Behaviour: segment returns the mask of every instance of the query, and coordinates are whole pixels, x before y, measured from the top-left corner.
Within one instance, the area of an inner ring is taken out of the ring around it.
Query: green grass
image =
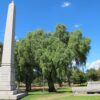
[[[100,100],[100,96],[68,96],[58,99],[54,99],[57,100]]]
[[[100,100],[100,96],[73,96],[71,90],[71,88],[62,88],[57,90],[59,91],[56,93],[48,93],[46,90],[45,92],[39,91],[30,92],[27,94],[29,95],[20,100]]]
[[[44,93],[42,91],[37,91],[37,92],[29,92],[27,97],[27,96],[20,100],[35,100],[44,96],[47,97],[47,96],[50,96],[50,94],[48,94],[47,92],[44,92]],[[51,95],[52,95],[52,94]]]

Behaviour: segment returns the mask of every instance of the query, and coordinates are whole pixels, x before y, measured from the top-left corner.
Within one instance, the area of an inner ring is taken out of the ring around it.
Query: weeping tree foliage
[[[87,70],[86,76],[87,74],[88,81],[98,81],[98,74],[96,70],[94,69],[91,69]]]
[[[15,57],[16,73],[16,78],[18,83],[22,82],[26,84],[26,91],[32,90],[31,89],[31,84],[33,81],[38,75],[37,76],[38,70],[41,71],[41,70],[39,66],[39,58],[38,60],[37,56],[39,57],[40,52],[36,50],[41,50],[39,49],[40,47],[42,42],[38,40],[41,38],[41,31],[43,30],[40,30],[35,32],[31,32],[26,36],[27,37],[17,42],[15,48]],[[37,70],[37,74],[36,72]]]
[[[86,73],[85,73],[78,68],[77,67],[73,68],[72,79],[72,80],[74,84],[80,84],[81,85],[83,83],[87,82],[87,80]]]
[[[34,69],[38,72],[41,72],[45,77],[45,79],[47,79],[49,90],[49,92],[55,92],[56,90],[54,86],[55,81],[58,80],[60,82],[59,80],[61,80],[67,75],[69,78],[71,72],[72,62],[75,61],[78,66],[83,65],[86,63],[87,54],[89,53],[90,47],[90,39],[83,36],[81,32],[79,30],[71,32],[68,32],[66,27],[64,25],[61,24],[57,25],[55,31],[51,33],[48,34],[46,33],[42,30],[38,30],[27,34],[26,38],[23,39],[16,43],[15,55],[16,67],[17,68],[16,73],[17,80],[26,83],[26,86],[29,90],[31,85],[33,78],[34,80],[34,73],[33,69]],[[29,89],[28,87],[29,85]],[[71,71],[68,71],[69,70]]]
[[[73,60],[76,64],[76,66],[82,66],[80,65],[84,66],[86,62],[87,58],[87,56],[90,50],[90,46],[91,40],[88,38],[84,37],[81,31],[77,30],[69,33],[70,32],[66,31],[66,27],[64,25],[58,24],[60,25],[57,25],[55,34],[66,46],[65,51],[65,55],[67,59],[68,62],[63,65],[65,69],[64,71],[67,76],[67,80],[69,84],[70,87],[70,80],[72,73],[73,68],[72,64],[73,66]]]
[[[26,89],[27,91],[31,89],[31,84],[33,80],[34,76],[33,75],[33,69],[34,65],[33,67],[34,62],[34,58],[33,57],[35,56],[32,56],[32,53],[29,42],[28,40],[24,41],[26,40],[22,40],[16,44],[15,60],[16,64],[15,62],[16,68],[17,69],[16,72],[17,80],[20,84],[20,81],[25,83],[26,85]]]
[[[65,46],[64,44],[63,46],[63,44],[58,38],[51,36],[47,39],[46,40],[46,47],[44,48],[42,56],[40,58],[40,65],[45,76],[48,82],[49,90],[49,92],[56,91],[54,87],[54,81],[57,77],[57,76],[59,77],[62,73],[63,75],[62,70],[64,70],[63,65],[63,64],[68,62],[67,61],[67,59],[65,62],[64,58],[65,60],[65,53],[64,55],[65,49],[64,50]]]

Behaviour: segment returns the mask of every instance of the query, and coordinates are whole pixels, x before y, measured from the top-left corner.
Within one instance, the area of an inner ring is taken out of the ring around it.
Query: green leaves
[[[86,74],[77,68],[73,70],[72,77],[73,83],[78,84],[85,83],[87,80]]]
[[[96,70],[94,69],[91,69],[87,70],[87,74],[86,72],[88,80],[91,81],[97,81],[98,79],[98,74]]]
[[[56,26],[55,32],[49,33],[48,34],[42,30],[37,30],[33,32],[29,32],[25,38],[16,43],[15,57],[16,65],[18,69],[18,73],[21,72],[25,75],[22,76],[28,75],[29,77],[29,79],[34,76],[34,72],[31,71],[35,68],[37,72],[42,71],[42,72],[47,80],[52,78],[52,80],[60,79],[64,77],[67,74],[69,78],[70,76],[73,59],[75,61],[77,65],[81,65],[85,63],[86,61],[87,55],[90,49],[90,42],[91,42],[89,38],[85,38],[82,33],[81,31],[77,30],[72,32],[68,32],[66,27],[64,25],[60,24]],[[68,75],[67,73],[67,71],[69,71]],[[34,78],[31,78],[31,82],[32,80]],[[32,72],[31,73],[31,74],[28,73]]]

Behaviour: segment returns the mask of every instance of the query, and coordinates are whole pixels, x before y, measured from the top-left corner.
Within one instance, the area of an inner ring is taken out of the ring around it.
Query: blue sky
[[[76,29],[80,29],[83,32],[84,36],[91,38],[92,41],[91,46],[91,50],[88,57],[88,64],[92,63],[95,61],[100,61],[100,48],[99,44],[100,40],[100,0],[15,0],[16,10],[16,38],[19,39],[23,37],[28,33],[26,32],[37,30],[35,29],[41,28],[48,32],[50,31],[54,31],[55,26],[59,23],[64,24],[67,26],[69,31],[72,31]],[[3,41],[5,28],[6,20],[7,15],[8,5],[10,2],[10,0],[0,0],[0,41]]]

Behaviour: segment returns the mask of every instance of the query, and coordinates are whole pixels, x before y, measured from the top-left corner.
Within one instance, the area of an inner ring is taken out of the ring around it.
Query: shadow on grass
[[[57,92],[50,92],[49,94],[48,89],[45,89],[43,92],[43,89],[34,89],[28,92],[28,95],[23,98],[23,99],[27,97],[27,96],[30,97],[32,96],[34,98],[35,97],[48,96],[56,94],[62,94],[67,93],[65,94],[69,93],[73,93],[72,92],[71,88],[61,88],[57,89]]]
[[[29,99],[30,97],[35,98],[35,97],[40,97],[40,98],[44,96],[48,97],[47,96],[57,95],[56,94],[67,94],[67,93],[72,93],[72,91],[71,88],[59,88],[59,89],[57,89],[57,92],[50,92],[49,94],[48,89],[46,89],[44,90],[44,93],[42,89],[37,89],[35,90],[34,89],[28,92],[28,95],[23,98],[23,100],[24,100],[24,98],[26,98],[28,96]],[[22,99],[21,100],[22,100]],[[26,100],[26,99],[25,99]]]
[[[57,93],[72,93],[72,91],[57,91]]]
[[[35,90],[31,90],[28,94],[29,95],[44,95],[42,94],[46,95],[50,94],[54,94],[59,93],[57,94],[61,93],[59,94],[68,93],[72,93],[72,90],[69,88],[60,88],[56,90],[58,91],[56,92],[48,92],[48,89],[45,89],[44,91],[40,89]]]
[[[57,92],[58,93],[72,93],[72,89],[70,88],[59,88]]]
[[[48,90],[45,89],[44,91],[40,89],[36,90],[32,90],[28,92],[28,95],[41,95],[46,94],[44,95],[49,94]]]
[[[28,92],[39,92],[43,91],[43,90],[43,89],[42,89],[34,89]],[[48,89],[44,89],[44,90],[45,91],[48,91]]]

